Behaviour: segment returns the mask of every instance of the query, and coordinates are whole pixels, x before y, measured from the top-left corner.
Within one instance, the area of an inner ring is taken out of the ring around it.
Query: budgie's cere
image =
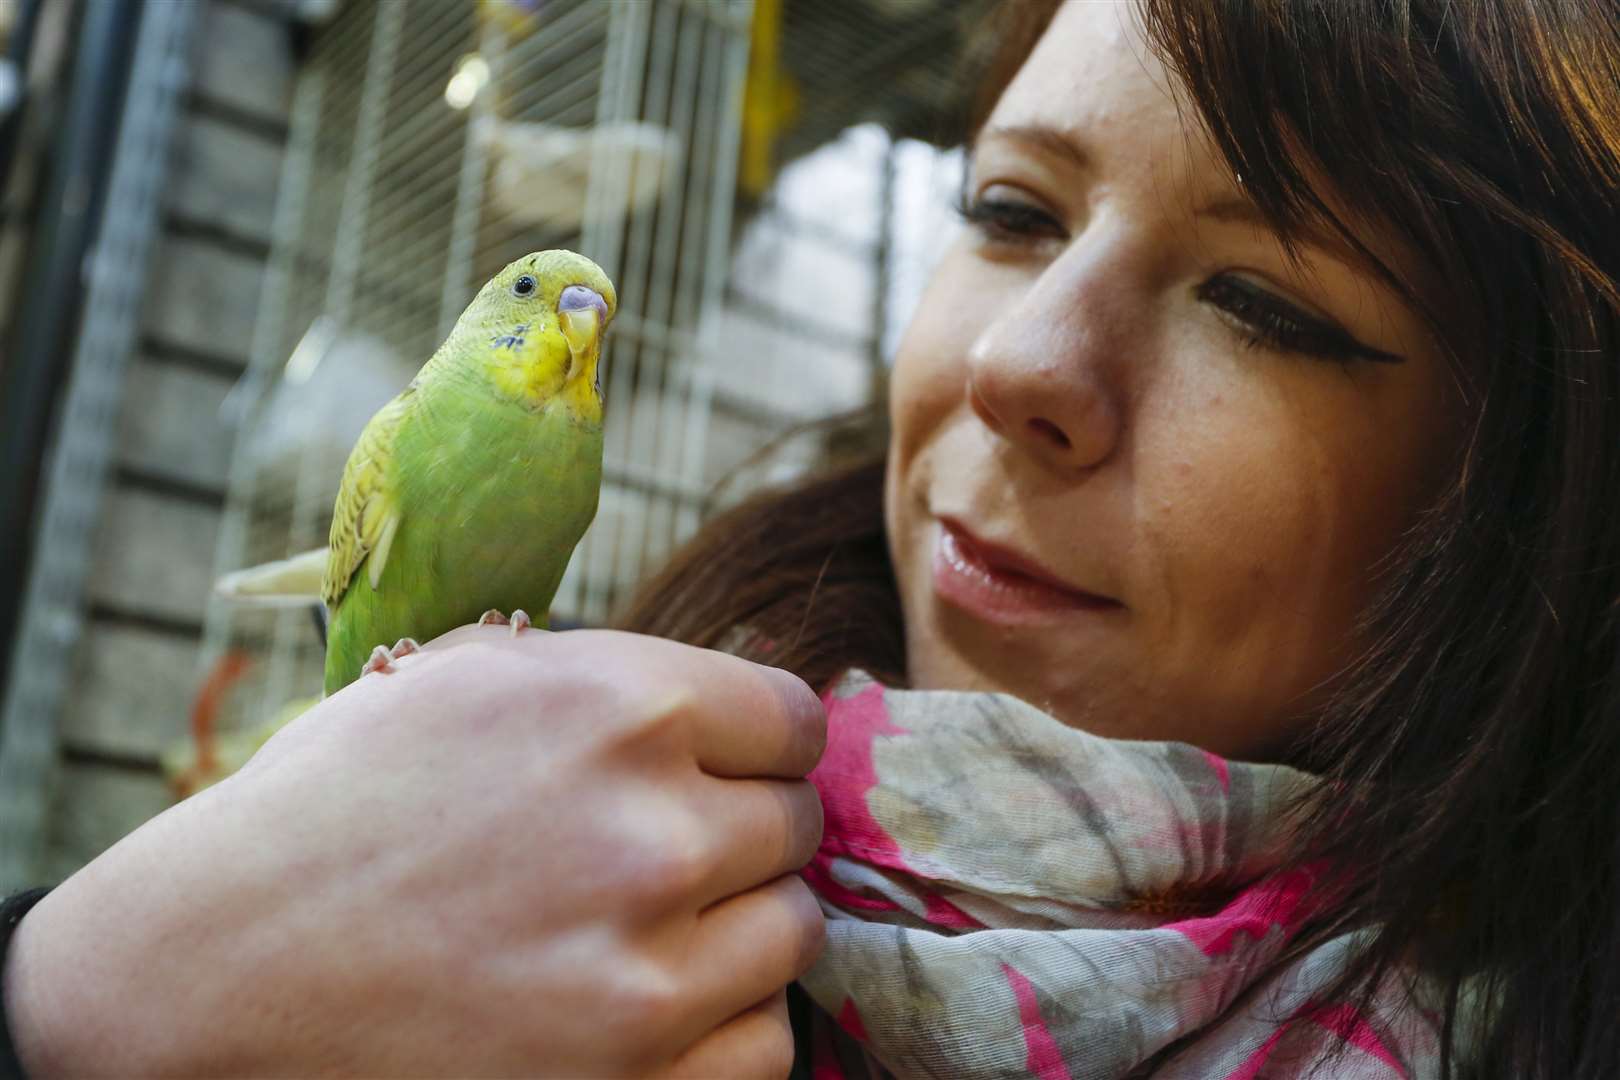
[[[598,369],[603,331],[617,309],[614,287],[597,265],[574,252],[555,250],[525,256],[506,267],[477,294],[446,340],[409,386],[370,420],[347,462],[334,514],[322,595],[330,614],[324,683],[329,695],[357,677],[376,647],[407,638],[426,640],[494,609],[532,611],[542,622],[574,547],[595,515],[601,476],[603,406]],[[391,654],[385,649],[377,663],[385,668]]]

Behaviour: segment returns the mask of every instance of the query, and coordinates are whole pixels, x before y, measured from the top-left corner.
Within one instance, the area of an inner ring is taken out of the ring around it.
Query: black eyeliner
[[[1403,363],[1405,358],[1366,345],[1341,328],[1311,316],[1275,294],[1230,275],[1218,275],[1198,287],[1197,297],[1234,317],[1255,334],[1257,342],[1334,361],[1361,360],[1378,363]]]

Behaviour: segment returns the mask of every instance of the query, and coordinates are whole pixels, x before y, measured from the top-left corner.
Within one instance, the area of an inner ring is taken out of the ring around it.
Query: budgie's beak
[[[567,342],[571,353],[571,361],[568,376],[571,380],[583,374],[596,378],[594,370],[599,353],[602,332],[607,320],[607,305],[601,295],[586,286],[572,285],[563,290],[558,303],[559,327]]]
[[[572,354],[575,366],[599,347],[602,319],[594,309],[559,312],[560,327]]]

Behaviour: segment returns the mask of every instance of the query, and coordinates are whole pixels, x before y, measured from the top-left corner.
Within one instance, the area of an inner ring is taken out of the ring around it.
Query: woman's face
[[[1371,270],[1324,234],[1291,262],[1200,134],[1177,113],[1166,70],[1150,57],[1127,6],[1073,2],[1063,7],[977,138],[967,188],[970,224],[945,257],[898,352],[885,514],[904,607],[911,675],[917,687],[1005,690],[1042,706],[1067,723],[1107,736],[1184,740],[1232,757],[1269,757],[1358,647],[1356,627],[1381,561],[1440,486],[1457,441],[1450,375],[1422,320]],[[1374,229],[1361,240],[1400,266],[1403,254]]]

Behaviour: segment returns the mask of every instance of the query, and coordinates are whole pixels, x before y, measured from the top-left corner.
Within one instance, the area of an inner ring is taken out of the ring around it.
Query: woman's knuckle
[[[613,752],[624,757],[638,757],[657,763],[661,767],[682,759],[679,750],[688,743],[691,719],[698,707],[697,696],[690,688],[653,679],[633,688],[615,687],[598,703],[596,713],[605,742],[613,747]]]
[[[659,1034],[677,1026],[684,997],[680,991],[679,980],[665,968],[655,963],[628,966],[609,1005],[610,1014],[620,1022],[624,1030],[636,1033],[640,1037],[655,1041]]]
[[[693,687],[684,683],[654,687],[642,703],[642,723],[649,732],[660,733],[685,730],[700,709],[699,695]]]
[[[643,881],[645,892],[658,903],[676,902],[692,896],[716,870],[717,858],[711,842],[699,826],[694,824],[670,824],[664,831],[661,840],[646,857]]]

